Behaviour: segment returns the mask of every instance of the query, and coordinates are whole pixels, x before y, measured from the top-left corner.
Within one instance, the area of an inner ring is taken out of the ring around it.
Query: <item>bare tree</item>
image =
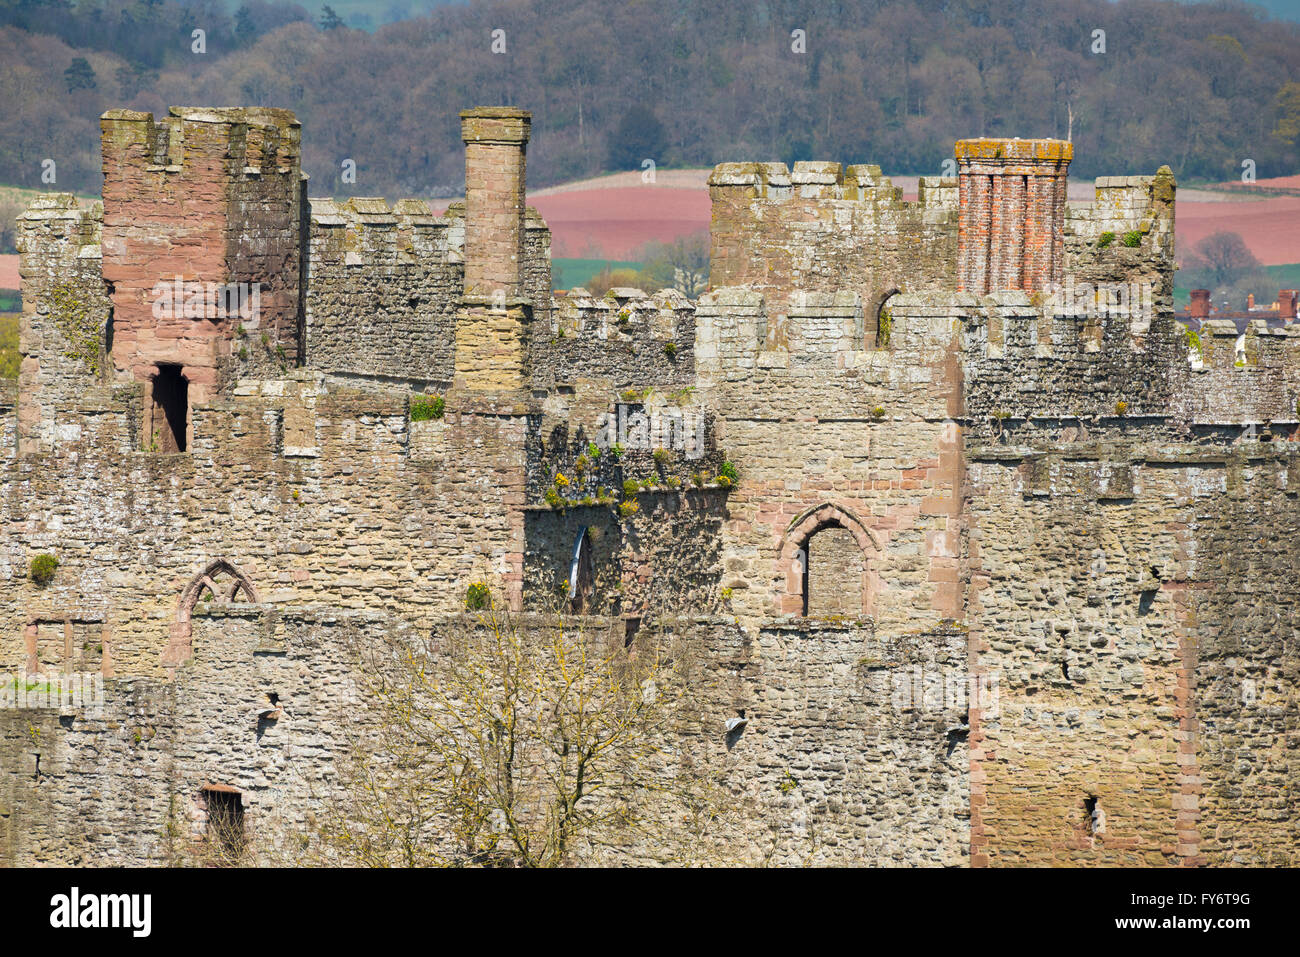
[[[643,258],[646,264],[642,271],[640,281],[648,292],[663,288],[675,288],[691,298],[696,298],[707,290],[709,278],[710,253],[708,232],[676,238],[672,243],[651,243],[646,246]]]
[[[1240,235],[1234,232],[1219,231],[1204,238],[1197,243],[1183,265],[1188,277],[1202,280],[1211,291],[1234,285],[1247,276],[1260,271],[1262,267],[1258,260],[1251,252]]]
[[[1202,239],[1184,259],[1176,277],[1177,285],[1187,288],[1204,288],[1210,290],[1215,301],[1237,308],[1243,308],[1250,293],[1270,298],[1276,290],[1275,284],[1249,249],[1239,234],[1231,232],[1218,232]]]
[[[639,633],[634,647],[626,647],[620,631],[592,630],[587,619],[556,614],[519,620],[491,598],[482,612],[421,641],[389,637],[362,654],[361,698],[367,715],[351,736],[352,748],[340,761],[341,793],[319,822],[320,854],[334,862],[376,866],[482,865],[544,867],[569,864],[578,848],[629,848],[664,821],[700,814],[711,793],[703,786],[687,796],[669,752],[692,719],[683,705],[683,656],[670,664],[663,634]]]

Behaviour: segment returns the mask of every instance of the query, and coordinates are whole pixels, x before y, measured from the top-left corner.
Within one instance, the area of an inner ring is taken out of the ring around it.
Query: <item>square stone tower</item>
[[[111,110],[101,118],[104,183],[103,274],[113,301],[111,352],[115,378],[145,383],[146,435],[162,451],[185,450],[189,405],[209,400],[249,356],[287,366],[298,363],[302,348],[303,180],[300,161],[300,127],[291,111],[265,108],[175,108],[157,124],[150,113]]]

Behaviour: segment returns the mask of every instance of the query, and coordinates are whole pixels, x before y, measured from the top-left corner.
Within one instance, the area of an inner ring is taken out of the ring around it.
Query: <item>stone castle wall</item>
[[[205,788],[237,790],[257,863],[277,865],[322,859],[315,832],[338,785],[337,757],[366,720],[367,703],[354,676],[360,650],[386,637],[401,640],[405,623],[374,612],[245,604],[216,608],[195,618],[193,658],[171,680],[107,679],[104,708],[0,710],[0,751],[7,773],[0,780],[0,851],[6,863],[22,866],[55,860],[82,865],[194,864],[204,862]],[[966,637],[959,629],[890,640],[877,638],[868,623],[826,624],[815,629],[774,625],[748,633],[723,617],[667,620],[666,629],[691,636],[673,659],[689,682],[684,738],[667,758],[670,772],[686,757],[713,786],[705,795],[717,818],[679,821],[621,849],[592,848],[582,856],[590,863],[712,862],[835,865],[960,865],[966,861],[968,835],[964,727],[960,706],[921,707],[922,677],[963,669]],[[752,718],[742,734],[728,742],[725,721],[743,711]],[[610,640],[623,641],[621,623],[594,618],[588,622],[592,635],[614,626]]]

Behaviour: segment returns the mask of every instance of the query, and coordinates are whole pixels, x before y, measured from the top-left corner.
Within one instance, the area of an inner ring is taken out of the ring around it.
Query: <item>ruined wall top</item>
[[[101,117],[104,157],[117,163],[131,162],[169,173],[181,172],[187,159],[196,159],[196,147],[207,148],[214,126],[227,145],[227,155],[241,172],[252,173],[266,169],[284,173],[298,170],[301,158],[301,125],[291,110],[264,107],[226,108],[171,107],[168,116],[156,122],[151,113],[122,109],[109,110]]]

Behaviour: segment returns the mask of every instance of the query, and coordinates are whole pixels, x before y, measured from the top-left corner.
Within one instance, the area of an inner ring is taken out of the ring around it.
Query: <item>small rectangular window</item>
[[[159,364],[159,371],[152,381],[152,398],[149,435],[149,450],[165,453],[184,452],[187,446],[188,405],[188,381],[182,374],[181,365]]]

